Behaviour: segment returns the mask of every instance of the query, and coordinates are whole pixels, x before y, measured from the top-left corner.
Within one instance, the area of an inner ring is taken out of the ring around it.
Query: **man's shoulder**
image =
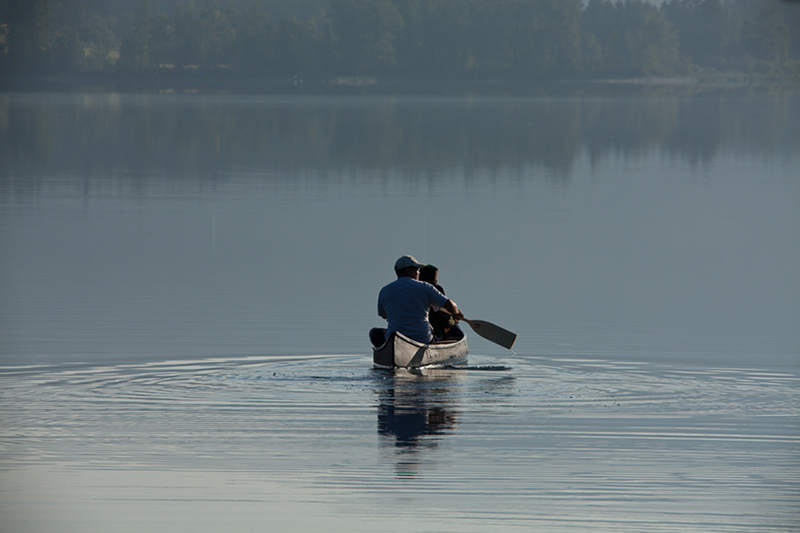
[[[422,283],[410,277],[404,276],[399,278],[398,278],[389,283],[384,286],[384,288],[394,286]]]
[[[380,292],[382,293],[394,291],[401,291],[405,293],[430,292],[431,290],[436,291],[435,287],[427,283],[408,277],[401,277],[389,283],[382,288]]]
[[[405,278],[399,278],[387,284],[382,287],[379,294],[389,293],[393,291],[401,290],[404,284],[402,280]]]
[[[427,282],[416,280],[412,278],[408,278],[410,283],[408,285],[423,291],[428,292],[432,290],[436,291],[436,287]]]
[[[405,278],[398,278],[387,284],[383,286],[381,290],[387,289],[391,287],[394,287],[401,283],[401,281]]]
[[[440,292],[437,287],[427,282],[413,279],[413,278],[403,276],[389,283],[382,288],[381,291],[393,288],[401,287],[408,288],[415,288],[427,291],[433,290],[437,292]]]

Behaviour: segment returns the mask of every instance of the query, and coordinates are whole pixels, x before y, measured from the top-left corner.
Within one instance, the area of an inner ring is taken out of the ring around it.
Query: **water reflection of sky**
[[[408,98],[9,94],[0,96],[0,427],[1,531],[211,531],[234,530],[640,531],[784,531],[797,529],[800,282],[800,113],[796,96],[660,95],[642,97]],[[405,252],[440,267],[440,282],[470,318],[490,320],[520,335],[512,353],[471,335],[469,371],[390,375],[372,369],[367,331],[377,325],[376,292],[393,278],[392,265]]]
[[[377,290],[392,279],[391,265],[399,254],[410,253],[441,268],[441,283],[471,318],[490,320],[519,333],[518,352],[591,354],[611,349],[628,359],[746,361],[756,352],[771,364],[795,364],[800,296],[798,234],[798,98],[790,96],[699,97],[664,95],[641,98],[500,98],[304,97],[4,94],[0,132],[1,267],[3,356],[83,358],[216,356],[221,354],[350,353],[365,348],[365,331],[382,324],[374,311]],[[479,341],[470,346],[487,354],[502,354],[503,350]]]

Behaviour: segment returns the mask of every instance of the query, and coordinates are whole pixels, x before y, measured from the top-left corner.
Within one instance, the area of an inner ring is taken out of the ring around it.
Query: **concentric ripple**
[[[317,356],[299,357],[251,357],[105,366],[17,367],[1,371],[3,501],[16,510],[3,519],[9,527],[26,523],[37,500],[80,509],[101,503],[132,520],[115,531],[135,530],[137,512],[158,513],[161,521],[190,507],[213,523],[258,524],[258,509],[265,509],[290,524],[321,525],[332,518],[354,531],[371,531],[376,525],[393,530],[411,506],[415,522],[443,531],[522,530],[538,527],[551,531],[788,531],[799,526],[796,504],[800,485],[798,376],[750,369],[709,369],[577,359],[554,359],[519,356],[503,361],[509,369],[497,372],[496,361],[481,360],[467,369],[391,373],[372,369],[366,356]],[[66,522],[88,526],[71,514]],[[46,531],[49,524],[34,520],[33,524]],[[180,503],[161,508],[168,499]]]

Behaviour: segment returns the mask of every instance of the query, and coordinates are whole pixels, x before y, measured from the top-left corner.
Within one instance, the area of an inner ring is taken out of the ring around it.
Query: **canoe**
[[[373,346],[373,362],[375,367],[388,369],[397,368],[415,368],[437,366],[448,366],[466,363],[468,352],[466,336],[459,328],[452,328],[453,338],[429,344],[418,342],[398,332],[394,332],[381,345],[376,344],[384,340],[385,329],[379,328],[373,328],[370,332],[370,336]]]

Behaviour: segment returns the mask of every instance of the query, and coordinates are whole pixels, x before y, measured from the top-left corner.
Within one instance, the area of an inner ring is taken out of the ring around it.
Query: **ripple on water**
[[[799,525],[796,509],[799,481],[798,377],[794,374],[753,369],[718,369],[578,359],[560,360],[520,356],[509,359],[506,371],[486,371],[497,363],[476,357],[472,368],[390,373],[372,369],[364,355],[318,357],[251,357],[104,366],[72,366],[5,369],[2,373],[2,467],[5,471],[44,467],[69,487],[69,475],[112,473],[125,493],[165,495],[166,488],[133,479],[131,472],[203,473],[237,488],[226,496],[237,503],[274,501],[277,486],[293,495],[300,509],[341,513],[351,530],[367,530],[402,519],[408,505],[415,509],[415,519],[442,530],[528,529],[532,524],[550,530],[680,531],[782,531]],[[217,497],[214,490],[197,485],[182,488],[167,484],[171,497],[182,494],[191,501]],[[61,498],[105,499],[113,497],[91,483],[83,492]],[[18,481],[21,494],[33,481]],[[63,467],[74,474],[53,474]]]

